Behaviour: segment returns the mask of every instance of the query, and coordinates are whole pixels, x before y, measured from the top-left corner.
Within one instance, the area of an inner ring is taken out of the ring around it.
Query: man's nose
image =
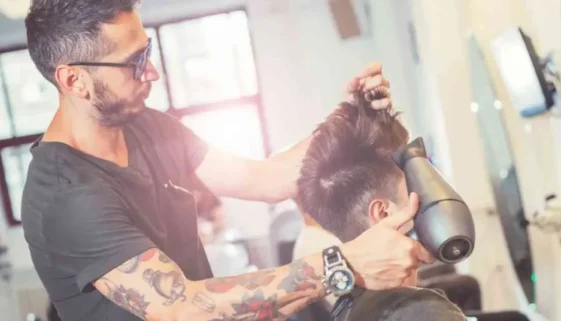
[[[146,68],[142,76],[142,81],[145,82],[157,81],[160,77],[159,73],[149,58],[147,62]]]

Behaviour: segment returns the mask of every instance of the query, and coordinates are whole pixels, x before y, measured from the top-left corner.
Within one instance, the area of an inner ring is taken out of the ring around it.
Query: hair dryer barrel
[[[418,239],[433,255],[437,259],[445,263],[457,263],[468,257],[473,252],[475,237],[475,230],[471,212],[463,200],[428,160],[422,138],[418,138],[402,148],[393,155],[393,159],[404,172],[408,191],[418,193],[420,201],[419,209],[415,219],[415,226],[414,231]]]

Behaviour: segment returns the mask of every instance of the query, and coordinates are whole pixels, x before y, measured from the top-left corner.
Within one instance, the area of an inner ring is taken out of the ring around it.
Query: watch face
[[[333,289],[333,292],[338,293],[348,291],[353,289],[354,283],[354,278],[351,271],[346,270],[334,270],[329,277],[328,282],[329,286]]]

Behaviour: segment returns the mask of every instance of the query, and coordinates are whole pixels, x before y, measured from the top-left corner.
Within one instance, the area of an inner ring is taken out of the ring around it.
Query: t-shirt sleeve
[[[188,160],[189,164],[193,170],[197,169],[202,162],[208,151],[209,146],[206,142],[197,135],[190,129],[185,126],[181,125],[181,136],[183,140],[182,144],[185,144],[186,149],[186,153]]]
[[[149,110],[145,117],[140,121],[144,122],[139,125],[145,128],[149,127],[153,128],[155,134],[159,136],[155,142],[159,144],[164,144],[170,148],[169,151],[180,161],[186,161],[192,171],[196,170],[203,160],[207,153],[209,147],[207,143],[192,130],[184,125],[180,120],[173,116],[153,110]]]
[[[61,193],[48,212],[44,233],[52,258],[59,267],[74,276],[81,292],[85,287],[106,274],[131,258],[151,248],[156,248],[153,242],[130,221],[126,208],[117,195],[108,188],[94,187],[80,187]]]

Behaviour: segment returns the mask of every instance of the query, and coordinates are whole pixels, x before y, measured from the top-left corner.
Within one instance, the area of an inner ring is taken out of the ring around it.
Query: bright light
[[[506,179],[508,175],[508,170],[504,169],[503,168],[500,172],[500,174],[499,174],[501,179]]]
[[[502,108],[502,104],[500,100],[495,100],[494,105],[497,110],[503,109]]]
[[[192,115],[185,116],[181,121],[207,142],[223,150],[254,159],[264,159],[264,154],[262,136],[259,119],[256,106],[247,105],[246,106],[234,107]]]
[[[526,124],[524,127],[524,128],[527,133],[531,133],[532,131],[532,126],[530,124]]]
[[[474,102],[472,102],[471,105],[471,111],[475,113],[477,113],[479,111],[479,107],[478,103]]]
[[[40,86],[36,83],[26,83],[21,89],[21,96],[23,101],[27,104],[40,103],[42,98]]]
[[[30,0],[16,0],[18,1],[10,0],[0,0],[0,13],[3,13],[7,18],[15,20],[25,18],[26,15],[30,6]]]

